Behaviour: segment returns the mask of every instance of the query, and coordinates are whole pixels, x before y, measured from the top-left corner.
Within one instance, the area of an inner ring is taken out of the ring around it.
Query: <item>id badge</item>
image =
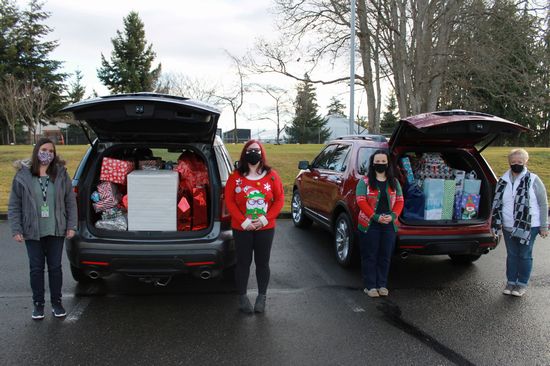
[[[49,216],[49,207],[48,205],[44,205],[42,206],[41,207],[41,218],[48,218]]]

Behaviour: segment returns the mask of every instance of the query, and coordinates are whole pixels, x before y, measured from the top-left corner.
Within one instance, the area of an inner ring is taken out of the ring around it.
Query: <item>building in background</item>
[[[251,139],[251,130],[249,129],[237,129],[237,143],[243,143]],[[235,129],[228,131],[223,133],[223,139],[224,143],[233,143],[234,141],[234,133]]]

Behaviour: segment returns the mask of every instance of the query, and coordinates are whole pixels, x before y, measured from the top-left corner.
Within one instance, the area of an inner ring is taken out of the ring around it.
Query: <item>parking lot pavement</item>
[[[550,298],[550,240],[537,240],[533,280],[527,295],[521,299],[502,296],[505,251],[503,246],[469,266],[455,266],[446,257],[409,257],[406,261],[395,257],[390,276],[390,297],[386,299],[371,299],[362,294],[359,268],[341,269],[333,258],[329,235],[315,226],[307,230],[295,229],[290,221],[281,220],[276,234],[271,261],[272,274],[266,314],[250,316],[238,314],[233,283],[228,279],[203,281],[185,277],[174,278],[167,287],[156,287],[117,275],[84,287],[72,281],[65,258],[64,293],[68,317],[62,321],[47,314],[43,321],[32,321],[30,317],[31,305],[25,248],[10,240],[7,222],[0,223],[0,239],[4,246],[0,260],[0,303],[1,341],[0,361],[2,365],[41,364],[204,364],[331,365],[398,364],[417,365],[434,364],[489,365],[550,364],[550,327],[548,305]],[[254,299],[256,284],[251,270],[250,295]]]

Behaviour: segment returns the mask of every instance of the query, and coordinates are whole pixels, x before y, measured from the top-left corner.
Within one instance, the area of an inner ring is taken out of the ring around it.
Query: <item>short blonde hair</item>
[[[512,157],[512,156],[517,155],[521,156],[523,158],[524,162],[527,162],[529,158],[529,154],[528,153],[525,149],[521,148],[517,148],[512,150],[511,150],[509,154],[508,155],[508,160],[509,162]]]

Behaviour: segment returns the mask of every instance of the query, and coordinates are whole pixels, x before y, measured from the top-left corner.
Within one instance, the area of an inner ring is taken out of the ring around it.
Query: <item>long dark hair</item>
[[[267,173],[271,172],[271,167],[267,163],[266,157],[265,150],[262,144],[258,140],[252,139],[247,141],[244,146],[241,152],[238,164],[237,171],[243,176],[248,175],[249,171],[249,166],[245,159],[246,151],[251,144],[256,143],[259,145],[261,153],[261,159],[258,168],[259,173],[263,170]]]
[[[389,153],[385,150],[379,150],[376,151],[370,156],[369,161],[368,171],[367,175],[369,186],[373,187],[377,187],[376,182],[376,172],[374,168],[374,161],[375,155],[380,154],[386,155],[388,163],[388,167],[386,171],[386,175],[388,184],[392,189],[396,189],[395,177],[391,163]]]
[[[34,147],[31,158],[31,165],[30,169],[33,176],[40,176],[40,162],[38,159],[38,153],[42,145],[49,143],[53,144],[54,150],[54,158],[48,167],[46,171],[51,181],[55,181],[57,174],[58,164],[61,162],[56,152],[56,147],[53,141],[48,138],[40,138]]]

